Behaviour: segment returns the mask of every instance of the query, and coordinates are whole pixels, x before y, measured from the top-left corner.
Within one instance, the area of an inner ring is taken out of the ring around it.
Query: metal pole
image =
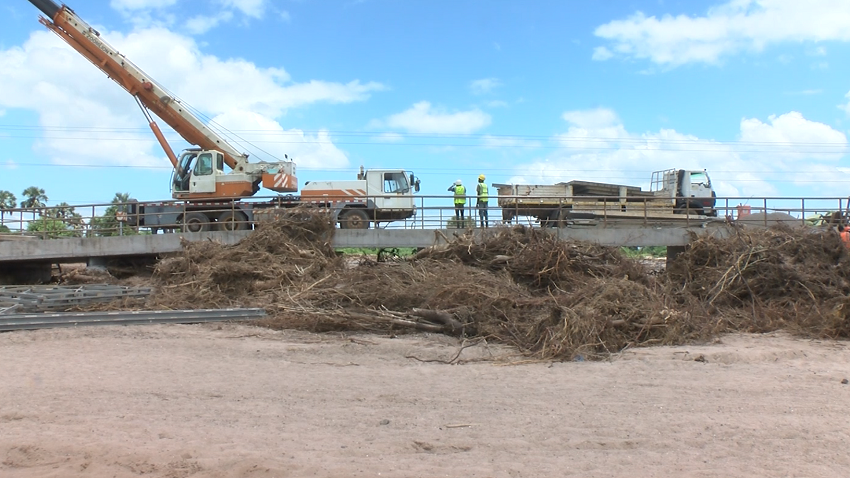
[[[764,225],[766,228],[768,224],[767,219],[767,198],[763,198],[763,219]]]

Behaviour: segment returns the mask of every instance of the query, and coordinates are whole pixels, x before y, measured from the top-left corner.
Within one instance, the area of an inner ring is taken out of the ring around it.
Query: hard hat
[[[480,181],[484,181],[486,179],[484,174],[482,174],[478,176],[478,178]]]
[[[457,180],[456,180],[454,184],[457,185],[461,185],[462,183],[463,182],[459,179]]]

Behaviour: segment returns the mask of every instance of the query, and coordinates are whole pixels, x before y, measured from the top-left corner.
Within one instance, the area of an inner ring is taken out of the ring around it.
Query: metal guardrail
[[[850,199],[834,197],[813,198],[761,197],[736,197],[716,198],[716,218],[706,218],[686,208],[681,215],[673,215],[673,199],[668,199],[668,206],[659,206],[659,198],[640,198],[608,196],[580,197],[492,196],[486,209],[488,219],[485,225],[523,224],[528,226],[555,225],[536,215],[531,202],[562,204],[560,209],[595,215],[593,221],[575,220],[560,225],[572,226],[593,225],[604,227],[617,224],[626,211],[631,225],[669,225],[671,221],[691,226],[715,220],[737,220],[749,214],[754,220],[760,213],[766,226],[772,219],[769,215],[776,213],[785,214],[801,224],[832,224],[847,220],[850,215]],[[43,239],[81,237],[96,237],[173,232],[159,228],[129,226],[127,215],[122,213],[131,203],[121,204],[90,204],[61,207],[48,207],[32,209],[8,209],[0,211],[0,234],[31,236]],[[370,227],[394,229],[434,229],[480,227],[481,223],[474,196],[468,198],[463,208],[463,222],[456,215],[453,196],[443,195],[435,196],[415,195],[414,214],[406,219],[376,222],[374,217],[369,218]],[[217,209],[213,209],[205,228],[210,230],[253,227],[243,221],[218,222],[222,214],[235,211],[237,207],[233,204]],[[244,202],[286,201],[283,196],[249,198]],[[188,202],[168,200],[156,203],[181,207],[186,213]],[[514,202],[510,208],[497,206],[500,201]]]
[[[248,308],[244,309],[212,309],[190,310],[146,311],[90,312],[23,314],[0,315],[0,331],[29,330],[66,327],[119,325],[131,325],[173,323],[185,324],[222,321],[254,320],[266,315],[263,309]]]

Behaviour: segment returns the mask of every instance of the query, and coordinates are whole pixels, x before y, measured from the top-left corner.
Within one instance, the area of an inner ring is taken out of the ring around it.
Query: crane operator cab
[[[216,176],[223,173],[224,163],[223,155],[217,151],[203,151],[199,149],[184,150],[179,159],[179,167],[172,173],[172,193],[209,192],[215,191]]]

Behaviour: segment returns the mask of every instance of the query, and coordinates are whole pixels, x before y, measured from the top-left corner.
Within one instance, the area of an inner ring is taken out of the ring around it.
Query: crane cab
[[[191,148],[183,151],[178,160],[178,168],[173,171],[171,183],[172,197],[178,199],[238,198],[251,196],[259,190],[259,181],[252,180],[251,176],[245,174],[224,172],[224,156],[220,151]]]

